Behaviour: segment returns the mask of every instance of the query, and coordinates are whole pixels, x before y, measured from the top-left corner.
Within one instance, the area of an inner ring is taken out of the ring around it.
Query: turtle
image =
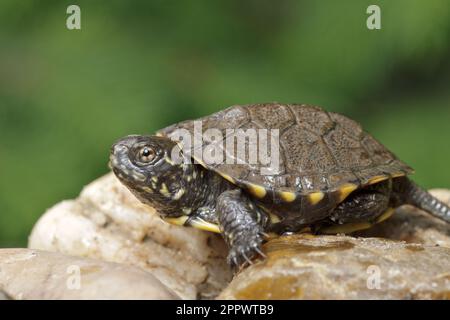
[[[258,256],[265,257],[262,246],[269,236],[306,232],[317,234],[345,234],[368,228],[389,218],[398,206],[408,204],[417,207],[446,222],[450,222],[450,207],[437,199],[407,177],[414,171],[367,132],[355,121],[338,113],[325,111],[321,107],[303,104],[285,104],[273,102],[233,106],[196,120],[188,120],[168,126],[151,135],[129,135],[118,140],[112,145],[110,153],[110,167],[119,180],[142,202],[155,208],[161,217],[169,223],[220,233],[229,247],[227,262],[234,267],[249,264]],[[243,152],[239,155],[238,148],[262,147],[255,141],[270,141],[277,149],[270,149],[279,163],[271,170],[262,161],[249,161],[252,154]],[[218,155],[225,154],[221,161],[207,161],[201,156],[212,151]],[[251,140],[251,132],[261,133],[256,140]],[[193,141],[186,138],[186,134],[194,137]]]

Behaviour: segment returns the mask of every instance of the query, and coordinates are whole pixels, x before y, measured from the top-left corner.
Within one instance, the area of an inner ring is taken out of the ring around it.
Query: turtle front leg
[[[261,250],[261,245],[264,238],[264,227],[268,221],[267,216],[258,209],[248,197],[239,190],[224,191],[219,197],[216,208],[218,215],[219,224],[222,234],[230,249],[228,257],[228,263],[237,267],[241,265],[245,262],[252,263],[250,259],[257,254],[264,256]]]

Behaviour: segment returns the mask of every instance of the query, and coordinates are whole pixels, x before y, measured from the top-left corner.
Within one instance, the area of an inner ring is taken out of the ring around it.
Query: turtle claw
[[[250,265],[254,264],[253,263],[248,257],[245,253],[246,252],[242,252],[242,256],[245,258],[246,262]]]
[[[258,233],[266,240],[270,238],[270,235],[267,233],[262,231]]]
[[[243,245],[237,245],[231,248],[227,259],[229,264],[239,269],[240,268],[254,264],[253,260],[258,257],[266,258],[266,255],[262,251],[260,247],[261,242],[257,242],[253,241],[252,243]]]
[[[261,257],[265,259],[266,258],[267,258],[266,254],[264,254],[262,250],[258,247],[255,247],[254,249]]]
[[[230,257],[229,257],[228,261],[229,259],[228,263],[233,266],[238,267],[239,265],[238,261],[237,256],[233,255],[234,256]]]

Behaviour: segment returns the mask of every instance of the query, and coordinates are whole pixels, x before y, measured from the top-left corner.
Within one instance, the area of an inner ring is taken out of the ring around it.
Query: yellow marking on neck
[[[133,179],[141,181],[145,181],[146,177],[146,176],[138,172],[134,172],[132,173]]]
[[[211,223],[204,220],[200,218],[193,218],[193,219],[189,221],[189,225],[195,228],[206,231],[218,233],[221,233],[219,226],[216,224]]]
[[[311,205],[315,205],[321,201],[324,197],[324,193],[320,192],[315,192],[307,195],[308,199],[311,204]]]
[[[153,193],[153,189],[149,187],[143,187],[142,189],[147,192],[149,193]]]
[[[186,216],[174,217],[163,217],[162,219],[167,222],[171,224],[178,225],[178,226],[182,226],[185,224],[189,217],[189,216],[184,215]]]
[[[165,155],[164,160],[171,165],[174,165],[175,163],[170,157],[166,156]]]
[[[233,184],[235,184],[235,180],[230,176],[226,174],[221,174],[222,177]]]
[[[319,233],[330,234],[336,234],[340,233],[347,234],[357,231],[366,229],[370,228],[373,224],[366,222],[362,222],[358,223],[348,223],[346,224],[329,226],[319,230],[321,232]]]
[[[252,184],[248,184],[247,187],[249,192],[256,197],[262,199],[260,198],[264,198],[266,194],[266,189],[263,187],[258,185]]]
[[[380,176],[375,176],[371,178],[368,180],[368,184],[374,184],[388,179],[390,177],[383,175],[378,175]]]
[[[158,180],[159,179],[155,176],[153,176],[152,175],[151,180],[156,183]]]
[[[280,197],[283,201],[288,202],[293,202],[296,198],[296,194],[294,192],[282,191],[279,194]]]
[[[170,197],[171,196],[169,191],[165,183],[162,183],[161,188],[159,191],[160,191],[160,193],[166,197]]]
[[[379,223],[384,221],[391,217],[394,214],[395,210],[394,208],[389,208],[389,209],[377,218],[376,223]]]
[[[175,193],[175,194],[172,199],[174,200],[178,200],[182,197],[185,192],[185,189],[181,188]]]
[[[358,188],[358,186],[354,184],[349,183],[341,186],[338,190],[339,194],[338,197],[338,201],[339,203],[346,199],[349,194]]]

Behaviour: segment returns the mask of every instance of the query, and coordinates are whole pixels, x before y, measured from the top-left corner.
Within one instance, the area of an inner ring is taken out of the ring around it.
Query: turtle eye
[[[138,155],[139,161],[143,163],[148,163],[152,161],[155,157],[156,153],[151,147],[145,146],[139,150]]]

